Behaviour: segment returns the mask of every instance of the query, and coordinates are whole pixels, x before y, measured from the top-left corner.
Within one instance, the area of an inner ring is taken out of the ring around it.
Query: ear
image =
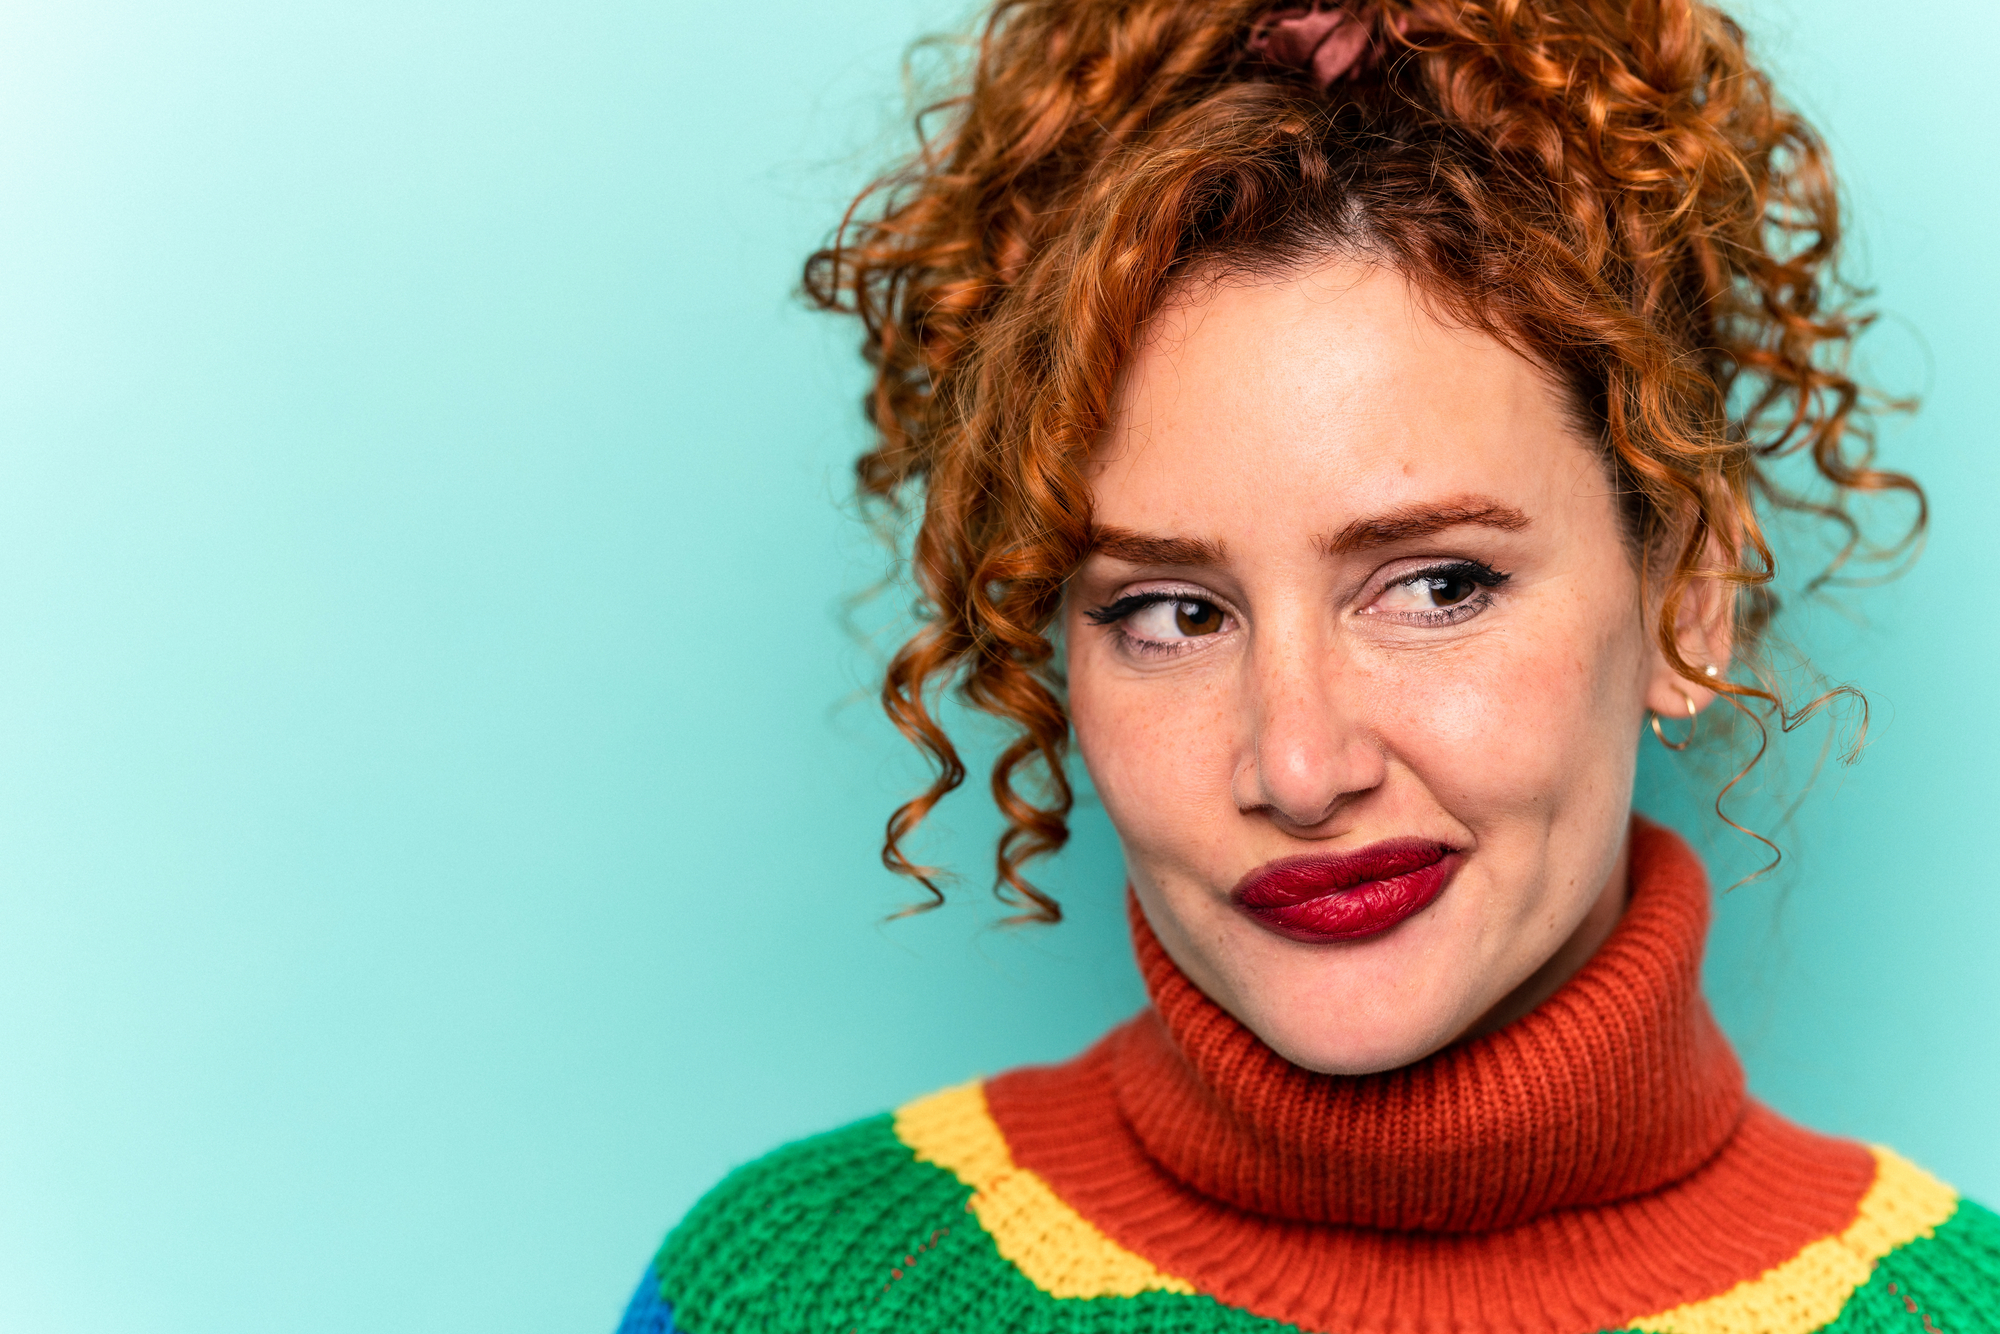
[[[1737,593],[1735,585],[1720,578],[1698,577],[1689,582],[1676,617],[1675,635],[1683,659],[1717,681],[1727,676],[1732,648]],[[1650,651],[1651,663],[1645,695],[1646,707],[1668,721],[1690,717],[1690,703],[1695,713],[1707,708],[1717,693],[1694,683],[1673,668],[1655,640]],[[1718,568],[1722,562],[1712,559],[1707,567]]]

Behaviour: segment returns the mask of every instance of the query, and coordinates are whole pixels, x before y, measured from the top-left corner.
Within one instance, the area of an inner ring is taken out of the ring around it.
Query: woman
[[[1691,0],[1360,0],[1308,9],[1197,0],[1000,0],[947,134],[863,201],[807,274],[814,295],[864,320],[879,443],[859,466],[865,496],[923,499],[913,558],[928,618],[890,666],[884,699],[941,776],[891,821],[885,858],[920,879],[901,842],[964,772],[928,701],[946,681],[1019,732],[996,763],[1000,888],[1043,918],[1057,915],[1022,867],[1064,842],[1070,732],[1123,845],[1134,940],[1153,1006],[1067,1065],[1011,1071],[780,1151],[728,1178],[670,1236],[625,1320],[635,1331],[952,1330],[1666,1331],[1970,1330],[2000,1327],[2000,1220],[1893,1154],[1799,1129],[1755,1103],[1697,988],[1709,889],[1685,844],[1630,812],[1641,736],[1680,749],[1719,699],[1746,718],[1795,718],[1756,670],[1772,568],[1758,509],[1798,509],[1845,525],[1852,495],[1916,486],[1869,465],[1857,387],[1837,367],[1861,320],[1837,302],[1835,192],[1819,139],[1775,99],[1728,18]],[[1796,455],[1816,489],[1786,491],[1778,462]]]

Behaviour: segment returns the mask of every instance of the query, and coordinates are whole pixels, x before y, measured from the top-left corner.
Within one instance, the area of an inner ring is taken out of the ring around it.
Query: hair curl
[[[1370,27],[1379,57],[1356,78],[1320,90],[1304,74],[1259,63],[1245,41],[1271,0],[996,0],[963,90],[918,118],[943,122],[908,162],[864,191],[805,271],[805,291],[820,307],[859,315],[874,379],[864,403],[877,440],[856,464],[859,494],[900,513],[920,491],[922,512],[910,555],[922,623],[888,666],[881,699],[894,724],[936,764],[935,780],[889,818],[882,859],[942,900],[931,871],[907,857],[903,841],[967,773],[932,704],[954,680],[965,702],[1012,725],[990,779],[1006,828],[998,843],[996,892],[1048,921],[1061,911],[1021,868],[1064,845],[1073,793],[1063,769],[1070,729],[1049,632],[1069,576],[1089,551],[1091,502],[1080,464],[1107,425],[1117,376],[1147,319],[1174,285],[1198,270],[1279,272],[1326,254],[1359,252],[1394,265],[1452,314],[1552,370],[1571,387],[1624,498],[1630,536],[1663,590],[1656,632],[1667,661],[1688,680],[1764,706],[1788,728],[1826,698],[1790,712],[1767,673],[1747,682],[1708,679],[1684,659],[1674,631],[1694,580],[1720,580],[1734,594],[1739,651],[1748,652],[1771,614],[1774,566],[1758,507],[1804,511],[1836,524],[1843,543],[1831,566],[1901,551],[1924,525],[1923,493],[1910,478],[1874,467],[1870,408],[1844,361],[1868,317],[1835,273],[1840,214],[1827,151],[1813,128],[1778,101],[1733,20],[1697,0],[1349,0],[1348,11]],[[1884,491],[1913,497],[1917,516],[1902,544],[1867,545],[1849,502]],[[1810,461],[1805,489],[1782,484],[1773,465],[1791,455]]]

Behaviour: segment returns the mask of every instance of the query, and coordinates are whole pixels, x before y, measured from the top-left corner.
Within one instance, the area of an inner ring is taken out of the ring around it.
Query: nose
[[[1365,697],[1352,680],[1344,682],[1337,651],[1311,634],[1290,636],[1283,642],[1253,647],[1245,712],[1245,742],[1232,781],[1232,794],[1241,812],[1262,812],[1289,830],[1308,831],[1326,823],[1354,798],[1382,784],[1386,773],[1386,757],[1365,726]]]

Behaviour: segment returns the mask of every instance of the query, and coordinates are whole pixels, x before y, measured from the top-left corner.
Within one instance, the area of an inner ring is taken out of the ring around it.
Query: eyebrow
[[[1528,526],[1531,520],[1520,509],[1481,497],[1464,497],[1449,502],[1413,504],[1349,523],[1336,534],[1318,544],[1329,555],[1350,554],[1438,533],[1461,525],[1484,526],[1514,533]],[[1091,549],[1134,565],[1211,567],[1223,564],[1226,550],[1220,541],[1203,538],[1153,536],[1106,524],[1092,529]]]
[[[1529,525],[1529,517],[1519,509],[1480,497],[1467,497],[1443,503],[1415,504],[1351,522],[1334,535],[1319,542],[1324,553],[1331,555],[1349,554],[1427,536],[1461,525],[1482,526],[1515,533]]]
[[[1150,536],[1114,526],[1095,526],[1092,531],[1091,550],[1137,565],[1193,566],[1200,567],[1218,566],[1224,562],[1224,548],[1220,542],[1202,538]]]

